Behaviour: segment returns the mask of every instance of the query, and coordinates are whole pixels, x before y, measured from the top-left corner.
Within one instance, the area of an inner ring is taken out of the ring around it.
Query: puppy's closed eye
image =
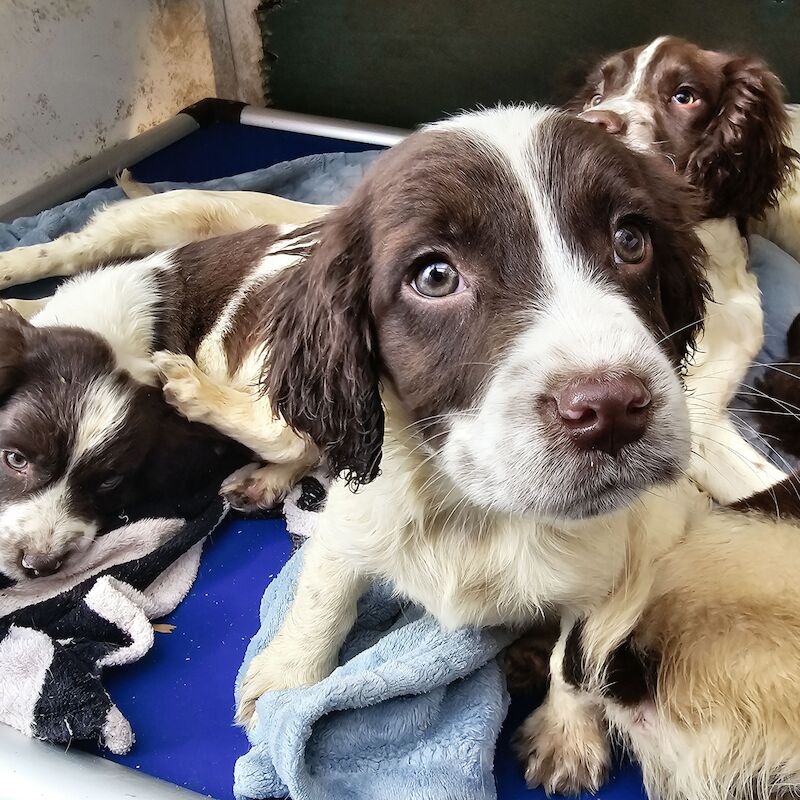
[[[123,480],[124,476],[119,474],[114,474],[107,477],[98,483],[97,490],[100,492],[110,492],[119,487]]]

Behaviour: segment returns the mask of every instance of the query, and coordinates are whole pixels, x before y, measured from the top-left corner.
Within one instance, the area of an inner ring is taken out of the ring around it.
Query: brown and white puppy
[[[797,154],[789,145],[789,119],[779,78],[759,59],[702,49],[680,38],[662,36],[649,44],[618,53],[599,63],[569,107],[637,151],[660,155],[704,195],[706,219],[697,230],[708,253],[707,276],[715,302],[708,308],[704,333],[687,369],[686,382],[694,440],[691,475],[720,502],[729,502],[771,486],[785,477],[738,434],[726,410],[763,342],[763,316],[756,279],[748,270],[747,242],[739,232],[772,214],[796,164]],[[782,205],[790,209],[790,198],[783,198]]]
[[[548,699],[526,724],[519,741],[529,780],[557,792],[597,787],[609,765],[609,727],[622,736],[642,765],[646,785],[653,798],[768,797],[774,788],[800,788],[800,727],[795,681],[800,662],[799,525],[741,511],[717,509],[682,476],[690,456],[689,418],[677,371],[703,316],[702,254],[686,184],[590,125],[552,110],[514,108],[465,115],[418,132],[380,159],[349,201],[318,224],[295,233],[291,242],[263,249],[260,264],[278,267],[260,289],[266,389],[285,421],[323,444],[331,463],[361,489],[354,495],[343,481],[333,486],[314,538],[308,543],[294,601],[278,634],[251,664],[239,698],[239,722],[253,725],[262,693],[314,683],[334,669],[360,594],[371,580],[387,580],[447,626],[526,624],[550,610],[562,620]],[[278,260],[299,253],[304,257],[293,265]]]
[[[778,77],[760,59],[703,49],[681,38],[663,36],[644,46],[628,49],[603,60],[588,76],[582,89],[568,106],[622,140],[630,147],[648,153],[660,153],[668,158],[676,172],[683,175],[705,195],[707,216],[714,218],[732,217],[743,222],[760,218],[776,201],[792,171],[797,154],[789,147],[789,119],[784,102],[784,89]]]
[[[271,411],[258,399],[259,347],[246,320],[256,321],[250,290],[264,277],[254,256],[276,237],[276,229],[261,230],[248,243],[232,239],[222,247],[206,244],[201,258],[194,246],[81,274],[61,286],[52,299],[15,304],[31,318],[29,322],[8,307],[0,313],[0,572],[14,579],[48,574],[60,568],[74,551],[83,549],[120,514],[156,494],[176,499],[215,481],[217,488],[225,476],[256,458],[274,462],[269,468],[252,463],[226,484],[231,499],[241,506],[275,502],[318,458],[317,449],[276,420],[270,428]],[[226,382],[225,389],[214,393],[224,416],[209,426],[185,404],[180,415],[165,403],[165,396],[180,395],[179,382],[167,379],[162,391],[159,369],[175,378],[184,360],[202,364],[208,374]],[[260,419],[260,436],[226,438],[225,432],[242,427],[235,410],[243,404],[237,395],[243,392],[250,404],[243,420]],[[159,368],[153,365],[153,352],[169,349],[158,357]],[[230,414],[225,406],[235,396]]]
[[[8,308],[0,310],[0,574],[13,580],[52,574],[91,544],[97,534],[123,522],[120,518],[135,511],[143,502],[169,496],[177,503],[182,497],[224,477],[219,471],[243,463],[246,454],[212,430],[188,422],[165,403],[158,389],[143,384],[122,368],[109,342],[95,332],[75,326],[34,326]]]

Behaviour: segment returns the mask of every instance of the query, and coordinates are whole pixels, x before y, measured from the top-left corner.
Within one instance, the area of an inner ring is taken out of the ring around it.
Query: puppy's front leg
[[[366,579],[336,555],[320,531],[303,548],[304,559],[294,600],[279,631],[265,649],[251,661],[241,686],[236,718],[238,724],[251,729],[255,723],[256,702],[265,692],[310,685],[329,675],[338,664],[338,655],[345,638],[355,622],[358,599],[366,587]]]
[[[218,383],[203,372],[189,356],[162,351],[153,355],[153,362],[161,373],[165,399],[189,420],[206,424],[249,448],[260,458],[270,463],[263,467],[237,471],[223,486],[223,493],[236,509],[271,508],[280,501],[299,479],[319,462],[319,453],[313,444],[293,431],[283,420],[274,417],[269,399],[259,395],[256,389],[246,391]]]
[[[572,624],[563,621],[561,634],[550,658],[550,686],[544,702],[525,721],[516,734],[515,746],[525,772],[526,782],[530,788],[542,786],[548,794],[576,795],[585,790],[597,792],[607,777],[611,759],[607,728],[600,707],[590,695],[566,683],[563,672],[566,642]]]

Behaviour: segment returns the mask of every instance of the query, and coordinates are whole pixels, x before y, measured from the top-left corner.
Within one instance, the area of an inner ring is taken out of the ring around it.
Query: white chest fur
[[[572,610],[579,614],[594,608],[625,575],[633,541],[645,532],[637,527],[648,521],[648,546],[656,552],[684,531],[686,503],[675,503],[676,493],[685,492],[685,484],[647,493],[640,502],[618,513],[566,526],[547,525],[530,518],[492,513],[450,497],[421,465],[424,459],[391,441],[385,446],[381,477],[354,495],[340,483],[333,486],[316,535],[365,575],[390,581],[402,595],[427,608],[445,627],[526,623],[545,609]]]
[[[713,294],[713,301],[708,304],[703,334],[700,338],[686,376],[687,399],[691,421],[693,454],[690,473],[697,483],[722,503],[728,503],[764,490],[783,479],[785,474],[774,467],[740,436],[732,424],[727,408],[763,342],[763,315],[756,277],[749,271],[747,244],[733,219],[708,220],[699,227],[698,232],[708,254],[707,275]]]

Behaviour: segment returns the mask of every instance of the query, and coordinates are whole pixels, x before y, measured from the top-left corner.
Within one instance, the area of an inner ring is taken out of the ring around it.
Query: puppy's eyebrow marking
[[[78,412],[70,463],[74,465],[88,452],[99,447],[118,434],[128,415],[130,407],[130,397],[127,391],[121,388],[115,379],[109,377],[96,379],[88,388]]]
[[[642,51],[637,59],[634,72],[629,89],[625,92],[626,96],[635,97],[641,90],[646,82],[646,75],[648,68],[655,57],[662,44],[664,44],[669,37],[663,36],[656,39],[652,42]]]

